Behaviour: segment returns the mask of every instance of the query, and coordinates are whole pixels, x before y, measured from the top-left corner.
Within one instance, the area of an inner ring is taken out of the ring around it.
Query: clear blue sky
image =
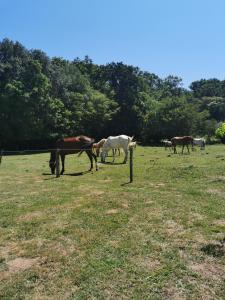
[[[212,78],[225,79],[225,0],[0,0],[0,40],[6,37],[20,42],[29,49],[34,48],[43,50],[50,56],[60,56],[71,60],[77,57],[83,58],[87,54],[96,64],[105,64],[111,62],[122,62],[139,67],[143,70],[155,73],[162,78],[170,74],[180,76],[183,80],[185,88],[193,81],[203,78]]]

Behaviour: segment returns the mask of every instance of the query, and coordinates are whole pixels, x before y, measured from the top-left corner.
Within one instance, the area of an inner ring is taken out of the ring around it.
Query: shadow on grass
[[[59,176],[80,176],[84,175],[88,173],[92,173],[94,172],[89,170],[87,171],[72,173],[67,173]]]
[[[122,186],[128,186],[126,185],[133,183],[129,181],[130,182],[127,182],[120,185]]]
[[[112,165],[124,165],[123,161],[122,163],[108,162],[101,162],[101,164]]]
[[[215,244],[209,244],[202,247],[201,250],[202,251],[206,254],[214,257],[220,257],[224,256],[225,252],[224,247],[225,241],[225,237],[224,239],[219,242],[221,243]]]
[[[93,172],[92,173],[94,172],[89,170],[87,171],[72,173],[67,173],[59,176],[80,176],[84,175],[88,173],[89,173]],[[47,173],[42,173],[42,175],[47,176],[52,176],[49,178],[44,179],[47,180],[57,179],[56,175],[55,174]]]

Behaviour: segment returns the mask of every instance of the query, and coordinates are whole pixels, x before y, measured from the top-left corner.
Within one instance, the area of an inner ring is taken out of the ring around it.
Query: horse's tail
[[[93,146],[93,145],[95,142],[94,138],[93,140],[92,138],[91,142],[88,142],[86,143],[82,146],[78,155],[78,157],[82,155],[81,154],[85,151],[90,149],[91,151]]]

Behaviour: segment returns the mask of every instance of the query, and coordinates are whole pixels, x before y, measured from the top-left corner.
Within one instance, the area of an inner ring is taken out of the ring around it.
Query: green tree
[[[216,137],[220,139],[224,144],[225,142],[225,123],[222,123],[219,128],[216,129],[215,133]]]

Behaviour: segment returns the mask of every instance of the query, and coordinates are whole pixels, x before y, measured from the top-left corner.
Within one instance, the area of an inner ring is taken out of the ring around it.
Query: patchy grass
[[[134,154],[134,182],[128,185],[129,177],[128,165],[116,164],[101,164],[98,172],[78,174],[88,169],[89,165],[88,159],[83,155],[79,158],[73,155],[66,158],[66,174],[57,179],[49,174],[48,164],[49,156],[45,154],[3,157],[0,169],[0,299],[225,299],[225,149],[223,145],[207,146],[206,151],[197,150],[189,155],[174,155],[162,148],[150,147],[138,147]],[[117,162],[122,162],[123,158],[118,156]]]

